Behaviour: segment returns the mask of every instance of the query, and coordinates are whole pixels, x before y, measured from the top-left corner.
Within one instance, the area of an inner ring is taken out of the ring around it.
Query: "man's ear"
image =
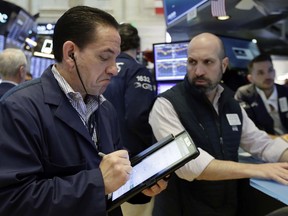
[[[26,76],[26,72],[27,74],[26,70],[26,66],[25,65],[21,65],[19,68],[18,75],[19,73],[19,78],[20,82],[24,81]]]
[[[253,83],[253,79],[251,74],[248,74],[247,76],[247,80],[251,83]]]
[[[66,41],[63,45],[63,60],[66,61],[72,62],[74,65],[74,60],[75,44],[71,41]]]
[[[229,64],[229,61],[228,57],[224,57],[226,58],[223,58],[221,68],[222,66],[222,73],[224,74]]]

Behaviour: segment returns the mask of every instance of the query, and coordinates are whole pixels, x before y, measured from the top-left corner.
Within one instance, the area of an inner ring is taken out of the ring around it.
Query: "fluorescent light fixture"
[[[218,16],[217,19],[222,21],[230,19],[230,16],[226,15],[224,16]]]
[[[33,54],[35,56],[49,58],[54,59],[54,55],[52,54],[43,53],[35,51]]]
[[[29,38],[26,38],[25,41],[26,43],[34,47],[38,46],[37,45],[37,42],[36,42],[33,40]]]

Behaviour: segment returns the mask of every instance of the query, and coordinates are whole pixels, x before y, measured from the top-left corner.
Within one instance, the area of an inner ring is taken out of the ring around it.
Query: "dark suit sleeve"
[[[99,169],[95,169],[87,170],[85,162],[81,163],[74,154],[74,164],[66,165],[61,165],[53,163],[48,164],[49,158],[45,158],[43,150],[47,144],[45,139],[50,139],[43,134],[44,131],[48,133],[53,129],[48,127],[51,122],[47,123],[46,128],[41,128],[41,122],[28,112],[16,103],[2,102],[1,100],[0,105],[0,204],[0,215],[43,216],[75,216],[83,215],[87,216],[106,215],[106,207],[102,174]],[[73,158],[69,151],[69,146],[73,141],[74,137],[71,133],[71,141],[64,144],[68,147],[62,153],[59,145],[58,152],[55,153],[55,161],[58,155],[60,160],[64,161],[65,156]],[[49,113],[43,110],[45,115],[49,115]],[[57,144],[58,137],[54,137]],[[49,152],[53,150],[48,148]]]
[[[152,76],[148,69],[144,67],[139,67],[137,71],[133,73],[129,78],[127,86],[125,93],[125,118],[127,126],[132,133],[136,136],[140,143],[145,144],[141,147],[144,149],[148,147],[153,144],[153,136],[152,129],[148,122],[149,114],[153,103],[155,98],[155,92],[153,86]]]

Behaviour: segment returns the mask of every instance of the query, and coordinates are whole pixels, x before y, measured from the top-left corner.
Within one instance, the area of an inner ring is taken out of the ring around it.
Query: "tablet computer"
[[[161,179],[173,172],[182,166],[189,161],[195,158],[200,154],[192,139],[186,131],[184,131],[175,136],[170,135],[159,141],[150,147],[146,149],[131,159],[132,171],[130,178],[126,183],[117,190],[111,194],[107,202],[107,211],[110,211],[143,190],[151,186]]]

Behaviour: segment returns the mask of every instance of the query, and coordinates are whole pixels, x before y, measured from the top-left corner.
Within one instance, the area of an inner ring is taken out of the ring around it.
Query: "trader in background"
[[[153,141],[152,139],[153,135],[151,127],[148,122],[149,112],[155,97],[155,93],[152,81],[152,74],[145,66],[140,64],[136,59],[138,53],[140,49],[140,38],[138,34],[138,30],[129,23],[120,24],[119,32],[121,39],[121,53],[116,59],[118,70],[118,74],[112,78],[110,83],[105,91],[104,95],[115,107],[120,120],[121,130],[121,134],[124,142],[123,143],[128,150],[131,158],[135,155],[151,145]]]
[[[116,62],[118,69],[118,74],[112,78],[110,83],[105,91],[104,96],[113,104],[116,109],[117,114],[120,121],[120,127],[123,144],[128,151],[131,158],[153,144],[153,133],[151,127],[148,122],[149,113],[155,97],[151,72],[143,65],[136,60],[137,55],[140,50],[140,39],[137,28],[128,23],[122,23],[119,28],[119,32],[121,39],[121,54],[116,58]],[[135,206],[126,202],[122,206],[123,214],[131,216],[141,216],[151,215],[153,203],[153,199],[147,204],[139,205]]]
[[[14,87],[20,83],[25,81],[26,74],[27,60],[25,55],[23,51],[19,49],[13,48],[7,48],[0,53],[0,76],[2,80],[0,84],[0,98],[10,89]]]
[[[248,66],[249,75],[248,73],[248,80],[252,83],[240,87],[236,92],[235,96],[236,100],[240,101],[241,106],[245,109],[249,117],[251,118],[258,128],[264,130],[268,133],[272,135],[282,135],[288,133],[288,87],[274,83],[275,77],[275,70],[270,56],[265,54],[261,54],[253,59]]]

